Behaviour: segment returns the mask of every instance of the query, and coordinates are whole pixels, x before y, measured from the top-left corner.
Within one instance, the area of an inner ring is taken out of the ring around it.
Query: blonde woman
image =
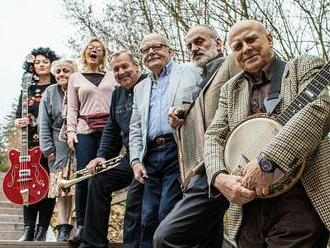
[[[68,87],[68,117],[67,122],[68,140],[68,144],[70,148],[75,150],[77,165],[77,170],[83,169],[91,160],[95,158],[100,143],[101,135],[110,111],[110,105],[113,92],[117,84],[111,72],[104,72],[104,66],[107,59],[107,50],[104,44],[97,38],[92,38],[87,44],[82,52],[82,59],[84,66],[83,72],[77,72],[71,75]],[[88,187],[88,179],[76,185],[75,199],[77,223],[77,231],[74,237],[70,241],[71,246],[77,246],[82,240],[86,204]]]
[[[66,95],[69,78],[71,74],[78,70],[74,61],[66,59],[62,59],[53,62],[51,68],[51,72],[55,77],[57,84],[52,85],[45,90],[39,108],[39,122],[40,146],[43,153],[48,159],[48,163],[51,172],[49,194],[47,195],[51,198],[57,198],[58,214],[58,219],[59,225],[57,226],[58,232],[57,241],[68,241],[73,226],[69,224],[69,220],[71,211],[71,205],[73,192],[72,191],[65,192],[60,189],[57,182],[59,175],[63,170],[67,170],[66,166],[69,159],[69,148],[65,140],[59,139],[61,127],[66,123],[66,103],[67,99]]]

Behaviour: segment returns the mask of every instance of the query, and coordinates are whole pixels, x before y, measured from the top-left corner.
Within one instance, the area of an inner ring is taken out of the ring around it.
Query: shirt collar
[[[272,81],[271,80],[273,75],[272,70],[275,60],[276,62],[277,57],[275,54],[267,63],[262,69],[262,73],[263,74],[259,75],[252,73],[250,73],[246,71],[244,71],[243,76],[248,79],[251,83],[256,84],[264,83]]]
[[[172,61],[168,61],[170,62],[166,64],[164,68],[161,72],[160,74],[160,78],[162,78],[166,76],[170,75],[173,65],[173,61],[171,60]],[[154,73],[150,73],[149,76],[153,82],[156,82],[157,81],[154,76]]]

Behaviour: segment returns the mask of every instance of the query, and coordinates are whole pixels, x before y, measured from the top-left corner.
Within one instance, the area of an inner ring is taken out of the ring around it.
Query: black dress
[[[29,226],[34,228],[36,219],[39,212],[39,222],[37,231],[36,236],[40,230],[47,230],[50,222],[55,204],[55,198],[46,198],[37,203],[28,206],[23,206],[24,226]],[[52,84],[39,85],[35,83],[28,88],[28,108],[29,118],[31,122],[28,127],[28,147],[31,148],[39,145],[39,138],[37,125],[37,121],[39,109],[39,104],[43,93],[46,88]],[[19,99],[18,106],[16,112],[16,118],[21,118],[22,104],[22,92]],[[42,156],[40,162],[40,163],[49,173],[48,165],[48,161],[46,157]]]

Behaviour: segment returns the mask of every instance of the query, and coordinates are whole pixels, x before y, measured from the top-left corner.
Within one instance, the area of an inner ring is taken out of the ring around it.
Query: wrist
[[[276,170],[277,166],[275,162],[271,161],[267,156],[261,153],[261,154],[258,155],[257,160],[257,161],[259,165],[261,170],[266,173],[272,173]]]
[[[213,186],[218,183],[221,183],[222,180],[227,174],[228,176],[228,172],[224,170],[220,170],[222,171],[218,171],[213,177],[211,183]]]
[[[140,163],[139,159],[134,159],[135,160],[132,160],[131,165],[132,169],[136,164]]]

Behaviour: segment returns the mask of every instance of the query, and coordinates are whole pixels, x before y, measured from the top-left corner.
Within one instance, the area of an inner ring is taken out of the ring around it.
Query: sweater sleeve
[[[38,128],[39,129],[40,147],[43,153],[46,157],[50,154],[55,152],[55,147],[52,135],[52,123],[51,119],[50,98],[50,93],[48,89],[46,89],[46,90],[43,94],[39,107]]]
[[[70,76],[68,84],[68,94],[67,92],[68,106],[67,125],[67,131],[70,132],[76,132],[77,128],[77,124],[79,109],[79,104],[78,93],[75,88],[75,77],[76,73],[75,73]]]

